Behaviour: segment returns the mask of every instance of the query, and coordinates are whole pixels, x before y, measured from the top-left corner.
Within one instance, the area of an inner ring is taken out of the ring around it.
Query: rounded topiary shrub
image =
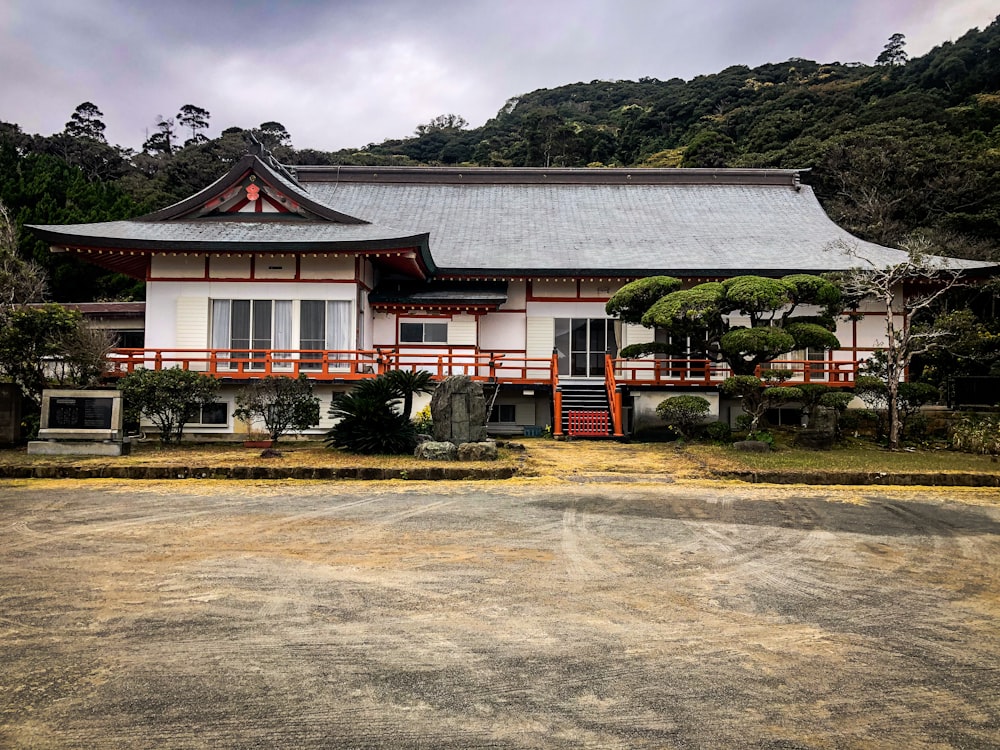
[[[691,395],[681,395],[668,398],[659,403],[656,409],[656,413],[667,425],[671,429],[686,439],[690,439],[697,427],[701,425],[710,412],[710,402],[703,397]]]
[[[720,421],[708,423],[705,428],[705,433],[708,438],[715,442],[726,443],[730,442],[732,437],[732,428],[728,423]]]

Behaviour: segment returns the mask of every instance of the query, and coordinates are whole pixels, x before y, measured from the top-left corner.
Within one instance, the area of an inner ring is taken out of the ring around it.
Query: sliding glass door
[[[565,319],[557,318],[555,322],[555,346],[558,354],[559,376],[600,378],[604,377],[606,355],[617,356],[618,347],[615,332],[615,320],[600,318],[596,319],[576,318]]]

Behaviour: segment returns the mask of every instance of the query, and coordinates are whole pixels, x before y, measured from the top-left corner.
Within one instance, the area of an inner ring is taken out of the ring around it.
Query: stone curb
[[[248,466],[213,467],[109,466],[88,468],[69,466],[37,465],[33,466],[0,466],[0,479],[128,479],[151,480],[186,479],[265,480],[299,479],[308,480],[389,480],[394,479],[415,481],[438,480],[495,480],[510,479],[518,473],[518,467],[477,468],[467,467],[433,467],[408,469],[367,467],[282,467]]]
[[[752,483],[789,484],[801,484],[817,486],[832,485],[845,485],[862,486],[869,485],[894,486],[1000,487],[1000,474],[990,474],[965,472],[947,473],[918,473],[844,472],[825,473],[821,475],[803,472],[753,471],[712,472],[713,477],[721,479],[735,479]]]
[[[47,465],[21,466],[0,466],[0,479],[124,479],[147,480],[196,479],[240,480],[398,480],[421,481],[454,480],[506,480],[521,473],[520,467],[475,468],[459,466],[415,468],[409,469],[370,467],[281,467],[255,466],[201,467],[129,466],[82,467]],[[969,473],[917,473],[839,472],[820,475],[804,472],[752,471],[711,471],[711,478],[736,480],[752,483],[845,486],[907,486],[1000,487],[1000,474]]]

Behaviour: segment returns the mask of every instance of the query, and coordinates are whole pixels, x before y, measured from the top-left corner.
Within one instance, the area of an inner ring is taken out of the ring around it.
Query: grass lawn
[[[819,473],[828,472],[944,473],[955,472],[1000,473],[1000,465],[995,457],[962,453],[949,450],[907,450],[891,452],[870,443],[852,442],[828,451],[814,451],[791,448],[781,448],[768,453],[752,453],[738,451],[730,446],[701,444],[686,445],[684,451],[697,461],[718,471],[806,471]]]
[[[963,473],[968,472],[998,474],[1000,465],[994,457],[961,453],[949,450],[887,451],[869,442],[855,441],[829,451],[811,451],[782,446],[770,453],[742,453],[727,445],[692,443],[681,445],[675,443],[580,440],[558,441],[540,438],[517,440],[527,448],[526,453],[500,448],[498,462],[463,462],[464,467],[522,468],[526,476],[545,476],[562,479],[591,474],[668,475],[676,479],[708,478],[721,472],[772,471],[810,472]],[[456,465],[452,462],[430,462],[407,456],[362,456],[324,447],[321,443],[294,440],[277,444],[281,457],[262,458],[260,448],[248,448],[236,443],[188,443],[165,447],[154,441],[133,444],[132,455],[120,457],[27,455],[25,448],[0,450],[0,465],[13,466],[51,465],[90,468],[109,466],[131,466],[201,468],[221,468],[246,465],[291,468],[391,468],[405,470]]]
[[[91,456],[61,456],[29,455],[24,448],[0,451],[0,464],[18,466],[41,464],[84,468],[113,465],[121,466],[212,467],[240,466],[249,464],[293,468],[297,467],[338,468],[342,467],[411,469],[450,465],[455,463],[419,460],[410,456],[364,456],[328,448],[317,441],[291,441],[278,443],[275,449],[283,455],[277,457],[261,458],[261,448],[248,448],[236,443],[183,443],[179,445],[162,446],[156,441],[133,442],[131,455],[119,457]],[[464,466],[474,467],[481,466],[500,467],[519,464],[519,455],[501,448],[498,460],[493,462],[463,462]]]

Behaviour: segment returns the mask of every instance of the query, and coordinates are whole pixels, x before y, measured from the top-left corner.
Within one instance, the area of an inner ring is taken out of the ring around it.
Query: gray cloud
[[[939,1],[925,0],[843,0],[833,3],[798,0],[515,0],[440,0],[433,2],[386,0],[193,2],[148,3],[135,0],[9,0],[0,11],[0,118],[42,135],[60,131],[77,104],[91,100],[104,111],[110,142],[137,148],[159,115],[171,116],[186,102],[210,109],[213,135],[230,126],[252,127],[270,119],[284,123],[299,148],[336,149],[410,135],[417,124],[451,111],[478,125],[496,113],[507,98],[540,88],[596,79],[689,78],[737,64],[755,65],[798,57],[827,61],[872,61],[892,32],[906,33],[911,56],[991,22],[997,11],[992,0]]]

